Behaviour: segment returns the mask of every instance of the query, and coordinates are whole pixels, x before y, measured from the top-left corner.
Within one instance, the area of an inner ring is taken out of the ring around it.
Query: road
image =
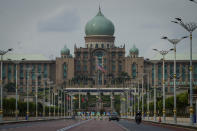
[[[155,124],[154,125],[149,123],[142,123],[139,125],[138,125],[133,121],[121,120],[118,122],[115,121],[101,120],[59,120],[56,120],[52,121],[46,121],[22,123],[14,124],[0,125],[0,130],[3,131],[191,131],[191,130],[180,128],[179,127],[163,126]]]

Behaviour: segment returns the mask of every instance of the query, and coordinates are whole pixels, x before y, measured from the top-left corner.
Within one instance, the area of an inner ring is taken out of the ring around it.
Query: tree
[[[4,90],[5,88],[7,92],[15,92],[16,91],[15,88],[16,88],[15,85],[16,87],[15,83],[11,82],[7,83],[4,87]]]

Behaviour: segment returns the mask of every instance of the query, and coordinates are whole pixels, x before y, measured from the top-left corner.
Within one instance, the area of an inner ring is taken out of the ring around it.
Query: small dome
[[[131,53],[135,53],[138,54],[139,52],[138,47],[137,49],[135,45],[133,45],[133,46],[130,50],[129,52]]]
[[[87,23],[85,27],[85,32],[87,36],[94,35],[108,35],[113,36],[114,34],[114,29],[115,31],[114,24],[101,13],[100,7],[99,6],[99,11],[95,17],[89,21]]]
[[[67,47],[66,44],[62,50],[61,48],[61,54],[70,55],[70,51]]]

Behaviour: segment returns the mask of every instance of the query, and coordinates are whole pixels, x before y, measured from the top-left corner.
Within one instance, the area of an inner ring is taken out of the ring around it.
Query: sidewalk
[[[47,117],[37,117],[39,118],[33,117],[29,117],[29,120],[26,120],[25,117],[18,117],[20,118],[18,120],[14,120],[16,119],[12,117],[8,117],[4,118],[3,122],[0,122],[0,125],[5,124],[10,124],[19,123],[30,122],[45,121],[57,120],[66,119],[70,119],[73,117],[67,116],[65,117],[49,117],[51,118]]]
[[[154,117],[149,117],[149,121],[147,117],[146,117],[142,120],[145,122],[149,122],[158,124],[162,124],[175,126],[179,126],[187,128],[190,128],[197,129],[197,123],[194,123],[194,125],[190,125],[189,120],[189,118],[177,118],[177,123],[175,124],[173,120],[173,117],[166,117],[166,122],[162,122],[163,120],[161,116],[161,122],[159,122],[159,117],[156,118],[156,121],[154,121]],[[136,118],[132,117],[128,116],[129,117],[121,117],[124,118],[133,120]]]

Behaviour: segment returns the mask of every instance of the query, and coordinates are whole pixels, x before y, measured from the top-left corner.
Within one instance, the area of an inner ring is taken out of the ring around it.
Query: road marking
[[[80,125],[85,123],[89,121],[90,120],[84,120],[86,121],[79,122],[75,124],[71,125],[67,127],[61,128],[63,129],[59,129],[56,131],[65,131],[72,128]]]
[[[116,122],[117,125],[124,129],[125,131],[129,131],[130,130],[123,126],[123,125],[119,124],[118,122]],[[114,122],[115,123],[115,122]]]

